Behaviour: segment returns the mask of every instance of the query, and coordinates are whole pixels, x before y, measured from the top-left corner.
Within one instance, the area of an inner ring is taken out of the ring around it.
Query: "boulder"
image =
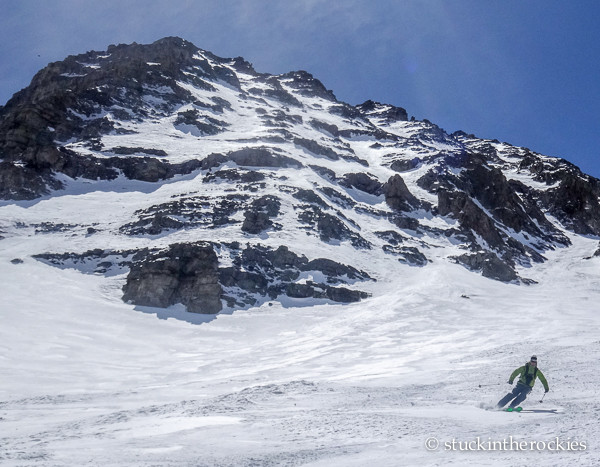
[[[327,298],[335,302],[346,303],[351,303],[360,301],[361,299],[369,297],[368,293],[356,290],[352,290],[344,287],[327,287],[326,292]]]
[[[218,260],[211,244],[202,242],[190,244],[183,243],[171,245],[168,249],[155,253],[149,253],[144,259],[136,261],[132,265],[124,289],[123,300],[137,305],[159,307],[163,308],[178,303],[184,304],[189,312],[210,314],[219,312],[222,308],[221,301],[222,288],[219,282]]]

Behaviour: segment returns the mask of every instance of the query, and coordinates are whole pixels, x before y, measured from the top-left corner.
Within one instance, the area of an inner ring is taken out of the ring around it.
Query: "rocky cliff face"
[[[405,109],[371,101],[355,106],[341,102],[315,78],[304,70],[275,76],[258,72],[242,58],[222,59],[179,38],[166,38],[149,45],[118,45],[101,52],[90,52],[48,65],[34,77],[30,86],[16,94],[0,111],[0,197],[6,200],[32,200],[82,192],[80,187],[131,190],[134,201],[111,207],[124,213],[116,218],[86,226],[79,251],[39,252],[60,266],[94,262],[128,251],[138,259],[124,261],[121,267],[128,271],[123,298],[141,305],[161,307],[182,302],[190,311],[217,312],[222,307],[246,307],[285,297],[296,300],[359,301],[369,295],[362,288],[379,277],[368,265],[391,260],[396,268],[425,267],[432,261],[454,262],[499,281],[531,283],[524,274],[558,248],[569,248],[571,235],[600,236],[600,182],[564,160],[548,157],[498,141],[483,140],[461,132],[450,134],[428,121],[409,120]],[[3,236],[16,235],[28,226],[40,235],[78,235],[75,214],[72,221],[41,220],[25,226],[0,225]],[[101,253],[84,254],[92,248],[96,251],[101,238],[126,248],[100,247]],[[79,198],[83,210],[86,198]]]
[[[134,262],[131,266],[124,289],[123,300],[140,305],[164,308],[174,304],[181,303],[186,306],[188,311],[199,313],[217,313],[222,309],[221,300],[222,289],[219,283],[218,266],[218,258],[210,244],[195,243],[189,244],[172,244],[168,250],[147,255],[142,260]]]

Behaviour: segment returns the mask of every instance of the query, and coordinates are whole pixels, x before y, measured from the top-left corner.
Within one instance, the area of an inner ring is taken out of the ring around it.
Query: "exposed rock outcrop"
[[[393,209],[397,211],[410,211],[416,209],[420,204],[417,198],[410,193],[404,181],[400,175],[393,175],[383,186],[383,192],[385,196],[386,203]]]
[[[269,228],[274,224],[270,219],[277,216],[279,212],[281,203],[276,197],[267,195],[254,200],[251,204],[250,209],[244,213],[244,221],[241,228],[244,232],[251,234],[258,234]]]
[[[388,121],[408,121],[408,116],[405,109],[387,104],[383,104],[371,100],[367,100],[362,104],[358,105],[357,109],[367,116],[382,118]]]
[[[468,232],[472,230],[480,236],[492,247],[496,248],[504,244],[502,238],[490,217],[465,193],[460,191],[440,191],[438,194],[438,213],[443,216],[451,214],[456,219],[460,222],[461,227]]]
[[[357,106],[341,102],[314,77],[303,70],[275,76],[256,72],[246,60],[220,58],[179,38],[166,38],[149,45],[119,45],[102,52],[89,52],[50,64],[33,77],[32,84],[0,108],[0,198],[33,199],[70,186],[100,190],[110,200],[111,187],[128,190],[121,177],[145,182],[128,218],[121,221],[119,234],[147,238],[123,241],[163,242],[167,236],[211,238],[217,255],[228,265],[218,272],[228,291],[227,300],[250,305],[267,296],[358,298],[360,294],[333,290],[352,274],[322,258],[316,264],[322,271],[312,274],[297,254],[253,247],[272,263],[264,265],[249,248],[234,247],[235,241],[307,241],[338,254],[358,249],[412,266],[423,266],[437,257],[447,258],[444,248],[469,252],[456,261],[497,280],[514,281],[515,269],[546,261],[546,251],[571,244],[563,228],[582,235],[600,235],[600,182],[564,160],[544,156],[494,140],[483,140],[459,131],[451,134],[427,120],[408,119],[405,109],[368,100]],[[57,234],[92,235],[115,227],[42,220],[27,225],[35,235]],[[97,258],[91,262],[99,272],[110,259]],[[241,299],[230,294],[236,287],[246,295]],[[297,263],[280,268],[272,262],[289,261]],[[116,260],[110,270],[129,267]],[[183,303],[181,295],[178,286],[171,293]],[[2,235],[10,235],[11,227],[2,225]],[[147,249],[148,257],[165,253]],[[231,243],[218,243],[226,237]],[[90,182],[71,182],[79,178]]]
[[[166,250],[156,253],[152,253],[143,259],[133,263],[124,288],[123,300],[139,305],[165,308],[173,304],[182,303],[189,312],[210,314],[219,312],[222,308],[221,299],[222,289],[219,281],[218,258],[211,244],[198,242],[193,244],[173,244]]]
[[[249,245],[235,253],[234,265],[220,269],[220,281],[225,289],[224,297],[231,306],[253,305],[265,298],[275,299],[281,295],[297,298],[306,298],[327,299],[342,303],[355,302],[367,297],[367,293],[341,286],[350,282],[369,280],[369,275],[350,266],[338,263],[332,260],[321,258],[310,261],[304,256],[299,256],[285,246],[281,246],[274,250],[260,245]],[[319,272],[326,277],[326,283],[321,283],[314,280],[299,281],[301,273]]]
[[[372,245],[358,233],[349,228],[344,221],[338,217],[323,211],[322,209],[314,205],[305,206],[298,216],[299,221],[306,224],[317,231],[321,240],[325,242],[349,240],[355,248],[363,248],[370,249]]]
[[[238,165],[242,166],[261,167],[294,167],[298,168],[303,165],[295,159],[279,154],[273,152],[266,148],[246,148],[228,153],[226,159],[232,160]]]
[[[550,189],[542,195],[543,202],[555,216],[565,225],[577,233],[585,235],[600,235],[600,181],[580,174],[568,173],[561,180],[558,187]]]
[[[383,192],[383,186],[375,177],[363,172],[351,173],[345,174],[343,178],[339,181],[340,185],[351,188],[355,188],[364,192],[377,196],[381,195]]]
[[[473,254],[466,254],[456,257],[457,262],[467,267],[468,269],[481,272],[484,277],[486,277],[504,282],[510,282],[518,279],[518,276],[514,270],[504,261],[498,258],[495,254],[488,252],[480,252]]]

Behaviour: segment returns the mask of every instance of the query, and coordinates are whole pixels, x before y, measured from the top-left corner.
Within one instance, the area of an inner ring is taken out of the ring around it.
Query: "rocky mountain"
[[[360,301],[377,292],[377,281],[392,281],[399,268],[422,268],[439,261],[456,263],[488,278],[515,284],[534,284],[529,273],[555,249],[570,247],[572,235],[600,236],[600,182],[568,162],[494,140],[486,140],[461,132],[450,134],[429,121],[410,120],[405,109],[372,101],[355,106],[340,101],[322,83],[304,70],[277,75],[257,72],[244,58],[220,58],[180,38],[166,38],[149,45],[112,45],[105,51],[72,56],[44,68],[0,110],[0,196],[3,206],[19,207],[14,216],[0,219],[1,237],[47,236],[46,248],[32,256],[57,267],[72,267],[86,273],[122,277],[122,299],[140,306],[165,307],[181,302],[191,312],[214,313],[224,308],[246,308],[274,300],[301,303]],[[31,212],[32,207],[59,198],[69,209]]]

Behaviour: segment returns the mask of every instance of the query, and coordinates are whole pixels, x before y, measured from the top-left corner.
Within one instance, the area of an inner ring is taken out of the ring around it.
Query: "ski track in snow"
[[[551,252],[561,260],[540,266],[537,286],[509,286],[485,279],[454,265],[434,264],[421,269],[405,268],[398,279],[400,290],[389,283],[373,283],[374,297],[358,304],[287,308],[279,305],[192,319],[173,319],[188,314],[173,306],[171,310],[137,309],[120,301],[119,289],[124,277],[107,278],[53,268],[28,258],[20,265],[9,261],[22,252],[22,243],[5,238],[0,260],[3,303],[0,343],[0,462],[4,465],[313,465],[532,465],[597,465],[600,407],[596,395],[599,382],[595,364],[600,357],[596,305],[598,301],[597,260],[579,260],[588,243],[580,240],[572,248]],[[543,393],[539,382],[523,406],[561,409],[559,414],[511,414],[488,409],[510,388],[506,383],[509,374],[535,352],[552,388],[542,405],[537,402]],[[443,450],[444,442],[472,440],[479,436],[483,441],[513,438],[526,441],[575,440],[588,444],[584,452],[465,452]],[[424,442],[433,436],[442,442],[441,450],[428,452]]]
[[[261,194],[277,194],[286,208],[278,221],[287,227],[259,239],[264,246],[291,245],[295,253],[309,257],[346,258],[378,280],[359,284],[372,298],[350,305],[285,302],[211,316],[189,314],[180,305],[163,310],[126,304],[121,301],[125,271],[105,277],[82,269],[60,269],[31,259],[33,254],[81,252],[96,248],[123,250],[205,239],[259,241],[241,234],[238,226],[186,229],[150,238],[121,235],[118,228],[136,218],[136,212],[185,194],[221,198],[232,189],[231,183],[202,183],[203,170],[154,184],[121,178],[110,182],[63,178],[68,188],[33,201],[0,203],[0,462],[1,466],[269,466],[273,465],[340,466],[466,466],[599,465],[600,407],[597,397],[600,345],[598,303],[600,298],[599,257],[590,259],[599,240],[568,234],[573,246],[544,252],[549,261],[518,273],[539,282],[534,286],[508,285],[484,278],[448,261],[448,257],[465,252],[444,237],[426,237],[428,265],[422,268],[400,265],[394,255],[373,254],[385,243],[374,233],[394,228],[388,220],[331,204],[374,245],[374,250],[357,250],[346,241],[336,246],[305,235],[289,207],[298,203],[281,188],[292,181],[297,188],[338,187],[309,169],[262,168],[267,177]],[[164,160],[175,163],[245,148],[265,146],[261,138],[273,135],[259,117],[282,106],[266,95],[257,100],[242,98],[239,91],[221,82],[208,92],[180,82],[201,103],[224,97],[228,105],[220,112],[191,105],[182,107],[222,121],[228,130],[213,136],[194,135],[185,125],[174,126],[176,114],[161,114],[159,101],[147,100],[150,120],[116,122],[125,132],[102,136],[107,154],[94,152],[80,141],[65,142],[70,150],[99,157],[112,156],[116,147],[160,149],[168,153]],[[294,125],[290,135],[369,162],[369,172],[383,183],[396,173],[381,161],[422,159],[460,150],[457,142],[428,140],[420,122],[377,123],[399,138],[397,142],[359,134],[365,122],[348,120],[329,111],[336,103],[321,98],[302,96],[303,108],[292,108],[293,116],[350,131],[351,135],[336,139],[311,125]],[[506,413],[490,409],[510,389],[506,382],[511,372],[536,353],[552,390],[539,405],[543,391],[539,382],[523,406],[559,409],[557,413]],[[445,442],[502,441],[512,436],[517,441],[573,440],[587,443],[584,452],[444,450]],[[363,170],[363,166],[342,157],[332,160],[289,141],[269,143],[271,148],[339,175]],[[419,199],[436,204],[437,197],[416,185],[431,165],[425,163],[401,175]],[[364,208],[389,211],[383,198],[350,189],[345,192]],[[515,168],[507,174],[540,190],[550,188]],[[520,149],[497,143],[499,159],[508,165]],[[272,88],[254,77],[239,72],[242,88]],[[451,219],[420,218],[422,225],[444,228]],[[434,437],[441,448],[428,452],[425,441]],[[57,228],[56,232],[35,231],[45,222]],[[406,236],[406,245],[419,245],[420,239]]]

